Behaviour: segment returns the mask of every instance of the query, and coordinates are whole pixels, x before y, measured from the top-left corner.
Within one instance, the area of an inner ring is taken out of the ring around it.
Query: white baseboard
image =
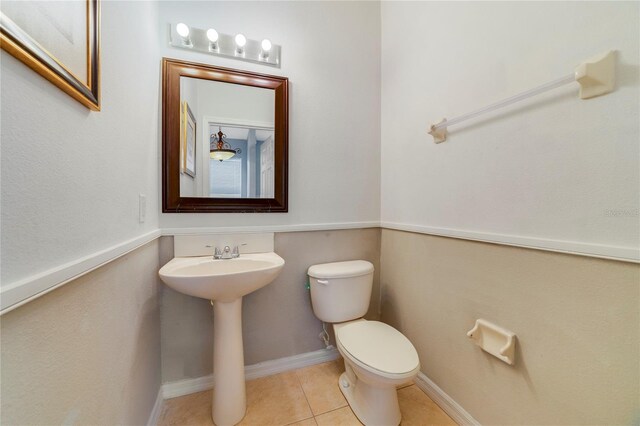
[[[480,423],[476,420],[461,406],[447,394],[424,374],[420,372],[414,381],[417,386],[421,389],[459,425],[480,425]]]
[[[334,360],[340,357],[336,348],[331,348],[310,352],[251,365],[245,367],[245,380],[251,380]],[[479,422],[424,374],[420,372],[415,380],[415,384],[421,389],[459,425],[481,426]],[[213,374],[202,377],[171,382],[163,384],[158,394],[158,398],[149,419],[148,426],[156,424],[161,412],[163,400],[208,390],[213,388]]]
[[[153,426],[157,425],[162,411],[163,405],[162,385],[158,390],[157,397],[149,417],[147,424],[147,426]]]
[[[245,367],[245,380],[251,380],[334,360],[340,356],[336,348],[331,347],[325,349],[263,362]],[[163,384],[159,390],[157,399],[150,416],[147,426],[156,425],[159,418],[164,400],[207,390],[213,389],[213,374],[202,377],[171,382]],[[476,420],[454,400],[425,375],[420,372],[415,380],[415,384],[421,389],[459,425],[467,425],[480,426],[480,423]]]
[[[245,367],[245,376],[247,380],[250,380],[301,368],[334,360],[340,357],[336,348],[330,346],[329,348],[278,359],[251,365]]]
[[[213,388],[213,374],[192,379],[187,379],[164,383],[161,388],[163,399],[169,399],[194,393],[208,390]]]
[[[334,347],[273,360],[267,361],[252,365],[245,366],[245,376],[246,380],[250,380],[301,368],[317,364],[334,360],[339,357],[338,351]],[[202,391],[212,389],[213,387],[213,375],[209,375],[203,377],[188,379],[165,383],[161,388],[162,399],[168,399]]]

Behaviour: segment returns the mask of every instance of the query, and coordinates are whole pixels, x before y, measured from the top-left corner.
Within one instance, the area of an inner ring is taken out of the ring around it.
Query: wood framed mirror
[[[162,58],[162,89],[163,93],[162,116],[162,163],[163,213],[202,212],[288,212],[288,78],[261,74],[171,59]]]

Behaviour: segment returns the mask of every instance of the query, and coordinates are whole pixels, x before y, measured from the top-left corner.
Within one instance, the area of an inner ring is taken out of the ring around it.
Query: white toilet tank
[[[362,260],[349,261],[320,264],[309,267],[308,272],[310,283],[312,306],[316,317],[324,322],[331,323],[345,322],[363,317],[368,311],[372,289],[374,268],[372,263]]]

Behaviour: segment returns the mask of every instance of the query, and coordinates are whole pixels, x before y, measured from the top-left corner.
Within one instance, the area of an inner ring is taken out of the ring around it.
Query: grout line
[[[306,418],[295,421],[291,423],[288,423],[282,426],[288,426],[293,425],[297,423],[311,419],[314,419],[315,422],[315,418],[312,416],[307,418]]]
[[[347,405],[340,407],[335,408],[325,412],[319,414],[313,417],[318,417],[336,411],[346,408],[349,408],[353,413],[353,411],[350,406],[350,405],[347,404]],[[354,415],[355,417],[355,412]]]
[[[299,371],[309,367],[299,369],[295,370],[296,376],[297,377],[303,391],[303,393],[311,410],[314,420],[319,416],[326,414],[330,412],[338,410],[347,407],[351,408],[350,407],[345,398],[346,405],[339,407],[320,413],[316,414],[314,413],[303,386],[298,375]],[[318,364],[316,364],[316,366],[326,364],[333,363],[337,360],[332,360],[334,361],[328,361],[324,363]],[[316,423],[317,425],[317,420]]]
[[[357,416],[350,405],[348,403],[345,407],[341,407],[337,409],[331,411],[336,411],[340,409],[347,408],[349,408],[349,410],[352,414],[356,420],[359,424],[364,426],[364,425]]]
[[[312,408],[301,381],[298,372],[304,368],[300,368],[295,370],[294,371],[295,375],[301,390],[302,390],[303,395],[311,413],[311,417],[308,418],[314,418],[315,421],[315,415]],[[299,421],[305,420],[309,419],[307,418]]]

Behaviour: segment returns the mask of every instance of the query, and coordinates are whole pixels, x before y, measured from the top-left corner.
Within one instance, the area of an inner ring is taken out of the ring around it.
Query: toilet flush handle
[[[327,280],[319,280],[318,278],[317,282],[320,284],[324,285],[328,285],[329,281]]]

